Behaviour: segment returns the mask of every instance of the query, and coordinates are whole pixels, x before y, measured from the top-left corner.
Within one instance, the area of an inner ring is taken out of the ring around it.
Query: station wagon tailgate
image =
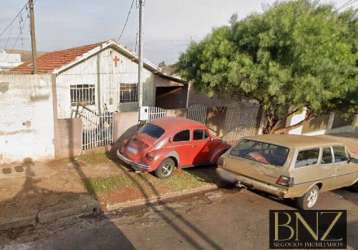
[[[270,184],[275,185],[279,177],[287,174],[287,170],[281,167],[274,166],[269,164],[262,164],[258,162],[251,160],[238,157],[229,155],[225,158],[225,162],[223,166],[223,169],[227,170],[232,173],[237,175],[241,175],[247,177]]]
[[[223,168],[234,174],[240,175],[270,184],[276,184],[276,183],[280,176],[288,176],[288,168],[284,166],[288,157],[289,149],[285,147],[254,140],[243,139],[226,154],[224,161]]]

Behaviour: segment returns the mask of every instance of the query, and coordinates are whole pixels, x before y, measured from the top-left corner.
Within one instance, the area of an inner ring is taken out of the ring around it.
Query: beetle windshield
[[[258,141],[244,139],[240,141],[237,145],[233,147],[230,153],[231,155],[256,161],[264,164],[268,164],[276,166],[283,166],[287,159],[288,153],[289,153],[289,149],[285,147]]]
[[[157,139],[161,137],[164,133],[166,131],[162,128],[156,125],[148,123],[144,127],[140,129],[140,133],[143,133],[148,135],[152,137]]]

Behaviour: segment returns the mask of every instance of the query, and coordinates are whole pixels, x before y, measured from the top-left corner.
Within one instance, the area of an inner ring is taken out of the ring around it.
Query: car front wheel
[[[155,171],[155,175],[159,178],[164,179],[162,178],[167,178],[173,174],[175,167],[175,163],[173,159],[169,158],[168,158],[163,161],[162,161],[160,165]]]
[[[319,192],[320,190],[318,186],[316,185],[312,187],[303,197],[297,198],[297,207],[303,210],[312,209],[316,204],[318,200],[319,196]]]

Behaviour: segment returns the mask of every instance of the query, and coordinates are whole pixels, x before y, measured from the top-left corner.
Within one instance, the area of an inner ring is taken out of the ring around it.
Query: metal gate
[[[83,107],[80,112],[76,112],[76,116],[80,117],[82,121],[82,150],[88,150],[103,146],[110,145],[113,141],[113,112],[106,112],[99,114],[85,107]]]
[[[187,118],[193,120],[200,122],[205,124],[207,119],[207,108],[206,106],[195,104],[197,105],[192,105],[188,108],[187,113]]]
[[[236,143],[241,137],[255,135],[257,132],[257,117],[259,106],[254,104],[247,104],[249,105],[240,104],[240,105],[228,107],[226,111],[224,127],[225,129],[225,134],[223,138],[225,141],[231,144]]]
[[[149,107],[148,111],[149,115],[149,121],[156,119],[163,118],[161,117],[166,117],[167,115],[167,110],[157,107]]]

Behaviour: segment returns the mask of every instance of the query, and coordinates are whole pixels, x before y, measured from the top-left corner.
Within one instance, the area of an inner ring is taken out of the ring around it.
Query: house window
[[[137,84],[125,84],[121,83],[120,86],[120,103],[125,103],[136,102],[138,101],[138,97]]]
[[[75,85],[70,85],[71,105],[75,106],[79,104],[86,105],[94,105],[95,103],[95,85],[93,84],[79,84]]]

